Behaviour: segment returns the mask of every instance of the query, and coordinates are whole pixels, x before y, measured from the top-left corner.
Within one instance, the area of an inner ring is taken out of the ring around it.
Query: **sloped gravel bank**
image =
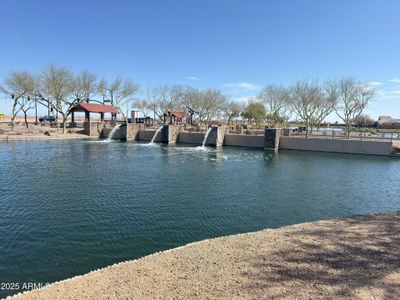
[[[268,229],[257,232],[224,237],[195,243],[135,260],[118,264],[80,276],[53,284],[45,288],[14,296],[12,299],[176,299],[205,298],[248,299],[286,299],[400,299],[400,212],[363,216],[359,216],[295,225],[278,229]]]

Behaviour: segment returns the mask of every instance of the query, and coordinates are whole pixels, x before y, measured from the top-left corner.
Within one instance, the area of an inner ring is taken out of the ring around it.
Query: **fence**
[[[265,131],[264,129],[246,129],[242,127],[240,127],[234,128],[230,127],[228,133],[230,134],[234,134],[251,135],[264,135]]]
[[[396,132],[377,132],[361,131],[353,130],[349,131],[343,130],[333,130],[313,130],[308,133],[308,138],[329,139],[340,139],[361,140],[368,141],[366,140],[375,141],[400,141],[400,133]],[[286,129],[284,135],[292,137],[305,138],[307,137],[306,132],[301,130],[293,129]]]

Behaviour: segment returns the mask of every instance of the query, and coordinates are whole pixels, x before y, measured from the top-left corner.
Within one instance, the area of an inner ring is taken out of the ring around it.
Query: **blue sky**
[[[400,17],[400,1],[394,0],[335,1],[295,0],[290,1],[246,0],[217,0],[101,1],[41,1],[3,0],[1,4],[0,25],[0,81],[2,82],[10,70],[26,69],[37,73],[50,62],[70,67],[72,71],[90,70],[102,76],[113,78],[118,74],[138,82],[141,87],[141,96],[145,95],[148,87],[163,83],[173,83],[186,84],[201,88],[209,87],[222,89],[236,99],[244,99],[258,94],[260,86],[269,83],[288,84],[297,79],[306,78],[322,80],[341,76],[353,76],[362,81],[372,82],[378,89],[377,97],[367,112],[375,118],[384,113],[400,118]],[[0,112],[9,113],[10,108],[5,99],[0,99]],[[338,119],[332,115],[331,120]]]

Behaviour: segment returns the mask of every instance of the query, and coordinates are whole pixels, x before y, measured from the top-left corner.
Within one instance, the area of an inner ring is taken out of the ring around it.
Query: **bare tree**
[[[319,128],[328,115],[330,115],[335,109],[337,105],[338,101],[338,97],[336,85],[334,81],[327,81],[321,89],[321,93],[320,97],[316,103],[316,110],[314,116],[312,120],[312,125]]]
[[[237,102],[233,101],[227,101],[223,108],[224,114],[227,120],[228,125],[229,125],[232,119],[235,118],[239,117],[241,112],[242,112],[242,108]]]
[[[132,108],[142,113],[143,117],[145,117],[148,115],[152,108],[150,102],[144,99],[135,99],[132,103]]]
[[[184,99],[184,107],[186,107],[191,113],[192,117],[196,118],[199,122],[201,122],[205,120],[207,112],[205,105],[204,106],[203,96],[202,92],[197,89],[192,88],[188,88],[186,91]]]
[[[215,89],[209,89],[201,91],[195,89],[191,89],[186,92],[185,98],[185,104],[192,112],[193,110],[193,115],[197,118],[200,123],[206,121],[208,122],[218,117],[226,108],[228,102],[228,98],[219,90]]]
[[[338,96],[339,104],[335,109],[336,113],[341,120],[345,123],[349,138],[351,127],[362,113],[375,94],[375,89],[371,86],[367,84],[357,81],[352,78],[342,78],[336,83],[338,92]]]
[[[374,125],[377,122],[368,115],[366,114],[361,114],[355,119],[354,124],[355,126],[360,127],[365,127]]]
[[[15,128],[15,119],[18,113],[23,106],[20,106],[25,102],[24,98],[26,99],[31,94],[33,94],[37,86],[37,80],[35,76],[30,73],[26,71],[14,71],[9,74],[4,83],[4,86],[0,86],[0,91],[6,95],[11,99],[13,104],[12,107],[11,125],[13,131]]]
[[[84,71],[74,77],[72,82],[73,86],[73,95],[78,102],[91,100],[98,92],[99,83],[96,74],[86,71]]]
[[[216,89],[208,89],[202,92],[202,97],[203,101],[202,102],[204,106],[203,108],[205,112],[206,119],[208,122],[214,119],[223,109],[227,101],[227,98],[220,90]]]
[[[44,100],[49,103],[52,108],[56,111],[57,115],[61,113],[63,125],[63,133],[66,134],[66,121],[71,109],[78,101],[76,100],[70,100],[71,97],[74,91],[74,80],[72,75],[70,71],[64,67],[57,66],[53,64],[51,64],[42,72],[41,77],[41,93]],[[59,122],[57,122],[57,126],[59,126]]]
[[[22,111],[24,115],[24,119],[26,128],[29,128],[28,120],[27,119],[27,115],[28,111],[34,108],[34,103],[31,98],[32,97],[28,95],[27,97],[24,96],[20,98],[18,102],[20,109],[20,111]]]
[[[312,125],[319,106],[319,101],[322,97],[321,89],[317,83],[305,80],[301,80],[296,82],[291,88],[290,98],[290,102],[293,110],[297,115],[304,123],[306,127],[306,137],[309,138],[309,130]]]
[[[190,115],[195,117],[199,122],[210,121],[216,118],[223,113],[227,103],[227,97],[221,93],[221,91],[214,89],[209,89],[202,91],[190,87],[186,87],[179,85],[161,85],[154,88],[149,92],[149,104],[154,110],[156,115],[162,120],[165,113],[180,110],[190,113]]]
[[[174,111],[183,108],[186,90],[183,86],[177,85],[172,85],[172,86],[163,84],[165,85],[160,85],[151,89],[148,94],[149,102],[149,106],[153,108],[154,112],[159,119],[162,120],[165,113]]]
[[[119,77],[109,83],[106,80],[102,79],[99,84],[99,90],[105,98],[108,93],[113,105],[118,109],[124,118],[128,117],[127,116],[127,112],[129,108],[129,104],[134,100],[134,95],[138,92],[139,86],[131,80],[127,79],[124,80]]]
[[[259,96],[260,99],[265,103],[267,111],[269,114],[272,122],[272,126],[276,126],[278,124],[282,122],[284,123],[288,122],[292,114],[292,110],[290,105],[289,96],[289,92],[286,88],[274,85],[266,85],[262,90]]]

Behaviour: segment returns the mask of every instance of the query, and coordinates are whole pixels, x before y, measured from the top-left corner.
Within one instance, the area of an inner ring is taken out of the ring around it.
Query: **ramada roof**
[[[79,103],[71,110],[76,111],[82,111],[98,113],[114,113],[118,114],[119,112],[114,106],[102,104],[92,103]]]
[[[389,124],[400,123],[400,119],[392,119],[388,120],[378,120],[378,124]]]
[[[183,112],[172,112],[171,114],[174,116],[180,118],[189,117],[191,116]]]

